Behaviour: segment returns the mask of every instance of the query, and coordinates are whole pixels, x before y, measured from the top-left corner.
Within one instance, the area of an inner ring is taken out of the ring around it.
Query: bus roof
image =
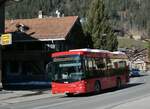
[[[76,49],[67,51],[59,52],[52,53],[51,57],[52,56],[53,57],[57,57],[67,55],[86,55],[96,57],[106,57],[106,53],[107,55],[107,57],[118,59],[116,58],[123,58],[123,59],[127,58],[127,55],[124,53],[119,51],[111,52],[107,50],[93,49],[89,49],[85,48],[87,49]]]
[[[112,52],[111,58],[118,59],[127,59],[128,58],[126,54],[124,52],[116,51],[114,52]]]
[[[94,49],[89,49],[85,48],[87,49],[81,49],[69,50],[70,51],[80,51],[93,52],[97,52],[106,53],[110,53],[110,51],[106,50]]]
[[[116,51],[111,53],[115,54],[119,54],[126,55],[124,52]]]
[[[56,52],[52,54],[52,57],[56,57],[66,55],[82,55],[87,54],[88,56],[88,54],[92,56],[92,54],[104,54],[105,55],[106,54],[110,54],[111,52],[106,50],[92,49],[73,49],[75,50],[71,50],[62,52]],[[95,56],[96,55],[94,55],[94,56]]]

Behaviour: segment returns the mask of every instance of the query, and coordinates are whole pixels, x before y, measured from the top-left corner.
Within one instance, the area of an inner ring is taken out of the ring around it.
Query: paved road
[[[145,76],[147,75],[135,78],[132,78],[131,81],[128,86],[127,86],[120,90],[112,91],[107,91],[101,94],[95,95],[83,95],[72,97],[67,97],[64,95],[54,96],[47,98],[33,101],[27,102],[12,103],[12,104],[7,103],[3,103],[0,105],[0,109],[112,109],[119,105],[133,101],[139,99],[143,98],[147,96],[150,96],[150,77],[149,75]]]

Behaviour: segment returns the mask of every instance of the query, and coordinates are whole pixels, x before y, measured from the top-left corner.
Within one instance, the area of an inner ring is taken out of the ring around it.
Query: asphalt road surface
[[[103,92],[100,94],[95,95],[93,94],[79,95],[72,97],[68,97],[64,95],[54,96],[47,98],[44,99],[27,102],[23,102],[11,104],[2,104],[0,105],[0,109],[112,109],[119,105],[126,103],[128,103],[135,100],[143,98],[150,95],[150,75],[144,75],[140,77],[131,78],[130,83],[126,86],[119,90],[107,90]]]

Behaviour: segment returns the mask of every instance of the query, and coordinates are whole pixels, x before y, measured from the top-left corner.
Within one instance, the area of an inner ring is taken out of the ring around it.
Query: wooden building
[[[79,17],[75,16],[67,16],[69,17],[65,17],[55,18],[57,17],[44,18],[26,19],[8,20],[6,21],[5,32],[8,33],[12,33],[13,39],[13,45],[3,46],[2,60],[3,58],[2,72],[3,78],[2,82],[5,87],[17,85],[37,85],[49,85],[51,78],[49,74],[45,71],[46,65],[52,59],[48,58],[48,53],[51,53],[57,51],[62,51],[71,49],[75,49],[88,47],[88,44],[86,43]]]

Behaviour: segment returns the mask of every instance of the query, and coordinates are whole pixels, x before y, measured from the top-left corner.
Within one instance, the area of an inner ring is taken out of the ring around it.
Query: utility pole
[[[4,32],[4,30],[5,26],[4,28],[5,16],[4,12],[5,10],[5,3],[1,1],[0,4],[0,38],[2,33],[3,35]],[[0,43],[0,85],[2,82],[2,47]]]
[[[14,2],[19,2],[22,0],[0,0],[0,38],[1,40],[1,35],[4,34],[5,30],[5,3],[7,2],[11,2],[9,3]],[[0,88],[1,90],[1,85],[3,81],[2,67],[2,46],[0,43]],[[8,4],[7,3],[7,5],[8,5]]]

